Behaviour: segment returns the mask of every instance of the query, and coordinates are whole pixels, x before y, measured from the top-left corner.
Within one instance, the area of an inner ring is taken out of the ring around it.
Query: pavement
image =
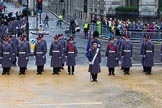
[[[104,52],[107,44],[104,40],[102,43],[102,57],[101,72],[98,77],[98,82],[90,82],[90,76],[88,72],[88,62],[85,56],[85,49],[87,41],[88,40],[84,39],[82,33],[77,33],[75,40],[77,47],[79,52],[76,59],[77,64],[75,68],[75,75],[68,75],[66,65],[64,70],[61,70],[60,75],[52,75],[52,69],[50,66],[50,58],[47,53],[47,61],[43,75],[36,75],[35,57],[31,56],[30,58],[27,71],[25,76],[18,75],[19,67],[16,66],[11,68],[11,75],[0,76],[0,108],[162,108],[162,73],[161,75],[162,69],[160,66],[154,66],[152,70],[153,75],[149,76],[145,75],[142,71],[142,66],[134,66],[131,68],[130,75],[123,75],[123,73],[118,66],[115,70],[115,76],[108,76],[108,70],[106,66],[106,61],[104,56]],[[47,13],[50,18],[50,28],[45,28],[49,33],[49,35],[45,35],[48,47],[48,51],[54,35],[59,33],[63,33],[67,26],[65,24],[63,29],[57,28],[56,26],[57,18],[53,17],[55,16],[49,12],[45,12],[41,15],[44,17]],[[134,50],[134,54],[133,58],[135,63],[138,64],[140,63],[140,56],[138,51],[140,47],[140,44],[135,44]],[[31,27],[35,28],[35,17],[29,17],[30,25],[34,25]],[[156,63],[160,63],[159,57],[160,57],[159,53],[155,53],[155,59]],[[8,9],[17,10],[22,8],[15,8],[12,4],[8,4]],[[30,39],[36,39],[37,35],[30,34]],[[158,51],[160,48],[160,46],[156,46],[155,50]],[[66,34],[64,38],[68,38]],[[0,72],[2,72],[2,68],[0,68]]]

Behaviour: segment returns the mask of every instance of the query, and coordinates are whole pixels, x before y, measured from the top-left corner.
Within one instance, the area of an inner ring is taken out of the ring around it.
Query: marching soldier
[[[69,41],[67,45],[66,52],[66,56],[67,58],[66,63],[68,67],[69,76],[70,74],[74,75],[75,67],[74,67],[76,64],[75,57],[76,57],[78,52],[77,49],[76,45],[74,43],[74,38],[72,37],[70,37],[68,41]]]
[[[107,75],[116,75],[114,74],[115,68],[118,64],[118,60],[117,62],[118,58],[118,53],[116,44],[114,42],[114,38],[112,38],[114,37],[110,38],[110,42],[108,44],[106,52],[107,64],[108,69],[109,67],[109,74]]]
[[[129,38],[131,37],[128,35],[125,36],[126,39],[122,46],[122,51],[121,49],[122,53],[121,55],[122,57],[122,62],[121,67],[122,65],[125,76],[127,73],[129,76],[130,72],[129,74],[130,68],[132,65],[132,50],[133,46],[132,43]]]
[[[144,53],[144,47],[147,41],[147,35],[144,35],[144,39],[141,44],[140,54],[141,56],[141,62],[143,66],[143,72],[147,71],[146,70],[144,64],[144,58],[145,60]]]
[[[36,59],[37,71],[37,75],[41,75],[42,74],[45,62],[45,58],[46,52],[45,45],[41,42],[41,38],[39,35],[37,38],[37,42],[34,49],[34,54]]]
[[[92,82],[97,82],[97,77],[99,72],[100,74],[101,70],[100,67],[101,59],[101,55],[100,48],[98,48],[98,42],[96,41],[92,41],[92,48],[90,50],[90,59],[88,73],[89,71],[92,77]]]
[[[3,42],[1,49],[1,53],[2,59],[1,57],[2,61],[2,65],[3,71],[2,75],[7,75],[5,74],[10,75],[10,73],[9,72],[12,65],[12,46],[9,44],[8,39],[7,37],[4,37]]]
[[[58,42],[58,37],[57,34],[54,38],[54,43],[53,41],[50,47],[49,55],[51,56],[51,67],[53,67],[53,73],[51,74],[55,75],[53,74],[58,74],[59,76],[59,70],[62,65],[62,48],[60,42]]]
[[[153,65],[154,67],[154,60],[153,62],[154,52],[154,45],[152,41],[151,42],[151,38],[149,35],[147,38],[147,41],[144,47],[144,55],[145,59],[144,57],[144,63],[143,63],[145,67],[146,76],[147,75],[151,75],[152,67]]]
[[[26,45],[25,40],[23,36],[20,37],[20,42],[19,42],[17,54],[18,58],[18,65],[20,68],[20,69],[19,73],[20,71],[19,75],[25,75],[25,72],[29,58],[28,55],[29,57],[29,52],[27,44]]]

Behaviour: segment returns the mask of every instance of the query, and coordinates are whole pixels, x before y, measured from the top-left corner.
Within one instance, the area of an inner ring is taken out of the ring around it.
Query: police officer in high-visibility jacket
[[[85,33],[84,37],[85,39],[88,38],[88,34],[89,26],[88,20],[87,19],[84,25],[84,33]]]
[[[62,15],[59,15],[59,21],[58,19],[60,28],[62,27],[62,23],[63,17]]]
[[[97,23],[97,29],[99,33],[100,35],[101,33],[101,28],[102,30],[101,22],[98,18]]]

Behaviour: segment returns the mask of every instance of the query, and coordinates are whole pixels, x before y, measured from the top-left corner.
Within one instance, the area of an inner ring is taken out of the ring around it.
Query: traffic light
[[[37,9],[38,13],[42,13],[42,1],[44,0],[37,0]]]
[[[86,12],[87,14],[87,5],[84,4],[83,9],[85,14]]]
[[[84,13],[87,13],[87,0],[84,0],[83,9]]]
[[[64,2],[64,0],[60,0],[60,2]]]

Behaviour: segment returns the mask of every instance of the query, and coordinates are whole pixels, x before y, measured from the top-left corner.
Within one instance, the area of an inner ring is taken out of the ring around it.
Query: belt
[[[67,52],[70,53],[75,53],[73,52]]]
[[[124,50],[124,52],[131,52],[131,50]]]
[[[116,51],[109,51],[110,53],[114,53]]]
[[[150,53],[151,52],[153,51],[151,50],[146,50],[146,52]]]
[[[19,54],[25,54],[27,52],[19,52]]]
[[[10,54],[10,52],[3,52],[3,54]]]
[[[42,54],[44,52],[36,52],[36,54]]]
[[[55,52],[59,52],[61,51],[55,50],[52,51]]]

